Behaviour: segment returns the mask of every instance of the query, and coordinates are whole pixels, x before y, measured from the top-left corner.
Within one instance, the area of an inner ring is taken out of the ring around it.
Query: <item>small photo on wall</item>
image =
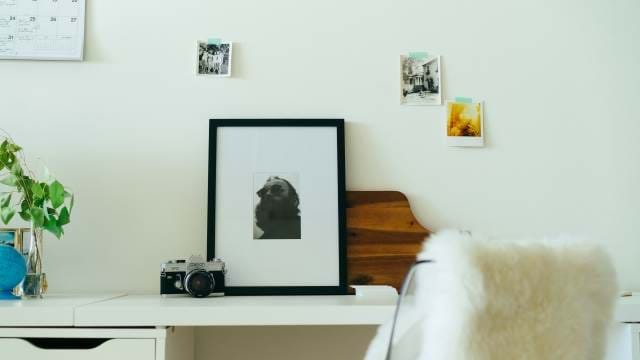
[[[212,43],[199,41],[198,44],[197,73],[200,75],[227,77],[231,75],[232,53],[232,42],[218,42]]]
[[[277,173],[255,173],[253,178],[254,188],[254,224],[253,228],[254,240],[283,239],[301,239],[301,217],[299,185],[299,176],[295,173]]]
[[[401,104],[406,105],[441,105],[442,101],[441,96],[440,56],[430,56],[425,53],[411,53],[408,55],[401,55]]]
[[[483,107],[482,102],[470,102],[448,101],[446,105],[447,110],[446,125],[447,145],[452,146],[460,146],[479,147],[484,146],[484,128]]]

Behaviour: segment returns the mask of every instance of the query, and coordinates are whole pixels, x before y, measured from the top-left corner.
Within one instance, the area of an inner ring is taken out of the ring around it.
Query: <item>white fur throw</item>
[[[455,231],[443,231],[429,238],[418,258],[436,261],[422,266],[416,275],[416,307],[402,314],[401,324],[408,317],[419,320],[415,327],[404,332],[398,345],[394,346],[393,359],[447,360],[601,360],[606,348],[606,331],[610,321],[617,289],[615,271],[607,254],[597,246],[557,239],[546,239],[542,241],[510,242],[494,240]],[[367,360],[385,359],[391,323],[381,326],[366,355]]]

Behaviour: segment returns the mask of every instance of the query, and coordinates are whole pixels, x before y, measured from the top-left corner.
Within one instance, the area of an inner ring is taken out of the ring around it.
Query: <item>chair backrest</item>
[[[418,258],[434,260],[415,275],[415,309],[407,313],[420,322],[398,340],[399,353],[420,354],[410,358],[422,360],[505,360],[509,359],[530,360],[548,359],[561,360],[599,360],[604,357],[606,346],[606,330],[611,320],[617,289],[615,270],[608,255],[598,246],[561,239],[542,239],[523,241],[494,240],[457,231],[444,231],[431,236]],[[389,338],[390,323],[382,327],[373,342],[367,355],[368,360],[383,359],[381,349],[385,348]]]
[[[521,241],[493,240],[455,231],[449,231],[433,236],[419,257],[432,259],[436,262],[418,280],[418,297],[428,305],[423,330],[424,359],[455,359],[478,360],[522,359],[599,360],[604,357],[606,346],[606,330],[611,318],[617,290],[615,270],[606,252],[597,246],[558,238]],[[438,348],[441,337],[449,339],[440,343],[454,349]]]

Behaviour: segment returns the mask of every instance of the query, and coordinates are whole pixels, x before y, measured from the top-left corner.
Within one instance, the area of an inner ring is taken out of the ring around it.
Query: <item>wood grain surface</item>
[[[416,258],[416,254],[421,250],[423,241],[431,233],[417,221],[412,212],[407,197],[402,193],[395,191],[347,191],[347,206],[348,276],[350,285],[390,285],[400,290],[405,274]]]

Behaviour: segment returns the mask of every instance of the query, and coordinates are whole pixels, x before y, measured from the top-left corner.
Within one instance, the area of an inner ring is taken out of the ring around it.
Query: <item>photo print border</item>
[[[485,147],[485,129],[484,106],[483,101],[471,101],[471,99],[462,98],[465,101],[455,100],[448,100],[445,102],[446,110],[446,115],[444,121],[444,130],[447,146],[456,147]],[[461,116],[466,110],[454,112],[454,107],[461,107],[468,108],[472,113],[469,119],[462,119],[464,122],[458,125],[456,130],[461,134],[453,134],[452,131],[455,126],[454,121],[461,121]],[[479,133],[479,135],[472,135],[467,133],[468,129]],[[480,124],[475,123],[476,121]]]
[[[442,76],[441,57],[438,55],[430,55],[425,52],[413,52],[415,53],[400,54],[400,104],[408,106],[437,106],[442,104]],[[437,88],[437,92],[433,92],[433,88]],[[432,63],[435,67],[434,69],[430,66]],[[406,67],[411,63],[412,67]],[[435,74],[431,73],[432,70]]]
[[[197,41],[196,62],[195,70],[197,76],[210,77],[218,77],[223,78],[232,76],[233,52],[233,42],[229,41],[219,41],[219,38],[217,42],[201,41]],[[207,50],[210,47],[214,47],[218,48],[224,45],[229,53],[219,54],[211,54],[207,57],[203,58],[201,52],[201,47],[204,46]],[[221,68],[225,65],[224,62],[225,57],[228,58],[227,68],[225,73],[219,72]]]
[[[299,191],[300,187],[299,173],[268,172],[253,173],[254,210],[254,240],[302,240],[301,225],[303,213]]]

